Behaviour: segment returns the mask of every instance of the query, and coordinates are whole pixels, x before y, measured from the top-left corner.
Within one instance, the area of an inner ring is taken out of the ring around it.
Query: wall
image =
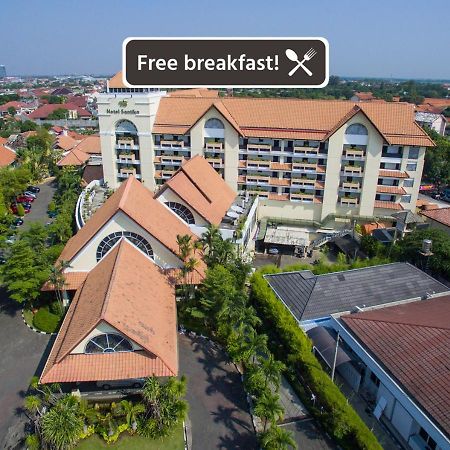
[[[314,221],[320,221],[321,219],[322,204],[317,204],[296,202],[271,200],[264,198],[259,198],[258,217],[259,221],[263,218],[268,217],[287,219],[292,219]]]
[[[137,233],[146,239],[150,244],[153,250],[155,263],[162,268],[173,268],[182,266],[181,261],[157,240],[122,212],[118,212],[104,227],[102,227],[92,239],[70,263],[72,267],[66,271],[89,271],[96,266],[97,262],[96,257],[96,251],[98,246],[102,239],[111,233],[119,231],[128,231]]]

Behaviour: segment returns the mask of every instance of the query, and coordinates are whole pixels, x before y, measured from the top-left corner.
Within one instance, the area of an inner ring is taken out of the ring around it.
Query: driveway
[[[45,225],[46,223],[50,221],[47,214],[48,205],[52,199],[54,194],[56,190],[56,186],[52,178],[44,183],[39,185],[41,191],[37,195],[37,197],[33,203],[30,213],[24,216],[24,225],[21,227],[26,230],[31,222],[38,222]]]
[[[331,440],[325,437],[315,424],[314,419],[306,419],[282,425],[281,426],[292,433],[294,439],[297,444],[298,449],[305,450],[333,450],[337,449],[337,446],[333,444]]]
[[[192,431],[192,449],[197,450],[222,449],[234,449],[251,450],[257,448],[256,439],[239,373],[235,369],[234,365],[228,363],[228,359],[222,351],[212,348],[205,339],[187,337],[182,335],[179,338],[179,352],[180,374],[185,374],[188,380],[187,397],[189,404],[189,415]]]
[[[23,404],[23,399],[31,378],[44,362],[43,355],[49,343],[50,336],[38,334],[29,329],[22,321],[20,306],[8,297],[5,291],[0,286],[0,353],[2,357],[0,368],[0,438],[1,448],[8,449],[13,448],[23,435],[24,416],[19,412]]]

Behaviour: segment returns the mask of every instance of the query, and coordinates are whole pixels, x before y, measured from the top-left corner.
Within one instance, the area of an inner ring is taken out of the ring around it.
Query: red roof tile
[[[410,395],[432,418],[442,428],[446,434],[450,436],[450,391],[449,387],[450,373],[450,296],[436,298],[349,315],[341,317],[342,321],[403,387]]]
[[[424,210],[421,213],[422,215],[442,224],[448,227],[450,227],[450,207],[446,207],[444,208],[440,208]]]
[[[0,167],[6,167],[10,165],[15,161],[16,157],[16,153],[8,148],[2,145],[0,145]]]
[[[374,207],[377,208],[387,209],[398,210],[403,210],[403,208],[399,203],[387,201],[380,201],[376,200],[374,203]]]

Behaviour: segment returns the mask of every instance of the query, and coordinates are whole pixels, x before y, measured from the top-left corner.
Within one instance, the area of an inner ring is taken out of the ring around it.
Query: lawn
[[[98,435],[94,435],[80,442],[76,448],[76,450],[95,450],[104,448],[108,448],[116,450],[184,450],[184,440],[182,423],[176,429],[172,435],[162,439],[153,440],[135,435],[136,436],[131,436],[126,432],[124,432],[115,444],[109,445],[104,442]]]

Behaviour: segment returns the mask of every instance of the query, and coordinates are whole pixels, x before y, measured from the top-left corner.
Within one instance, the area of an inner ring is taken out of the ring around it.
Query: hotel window
[[[345,134],[350,135],[368,135],[368,133],[367,129],[364,125],[357,123],[356,123],[347,127]]]
[[[97,262],[101,260],[116,243],[123,237],[125,238],[133,244],[140,250],[144,253],[151,258],[153,258],[153,251],[151,246],[146,239],[135,233],[126,231],[120,231],[118,232],[112,233],[105,237],[100,243],[97,248],[96,255]]]
[[[402,195],[401,198],[401,202],[408,203],[412,202],[411,201],[411,195]]]
[[[188,224],[195,224],[195,219],[191,211],[185,206],[179,203],[175,202],[166,202],[165,204],[176,214],[183,220]]]
[[[206,128],[215,129],[224,129],[224,125],[223,124],[219,119],[215,118],[212,118],[207,120],[204,127]]]
[[[417,169],[417,163],[408,163],[406,166],[406,170],[409,171],[416,171]]]
[[[434,450],[437,448],[437,444],[436,443],[422,427],[421,427],[419,431],[419,434],[420,436],[427,445],[427,448]]]
[[[112,333],[106,333],[94,337],[87,342],[85,349],[85,353],[90,354],[106,353],[123,352],[129,352],[133,351],[132,344],[125,338],[120,335]]]
[[[412,178],[408,178],[410,179],[405,179],[403,185],[403,187],[413,187],[414,183],[414,179]]]
[[[409,150],[408,158],[411,159],[418,159],[419,155],[419,148],[417,147],[410,147]]]

